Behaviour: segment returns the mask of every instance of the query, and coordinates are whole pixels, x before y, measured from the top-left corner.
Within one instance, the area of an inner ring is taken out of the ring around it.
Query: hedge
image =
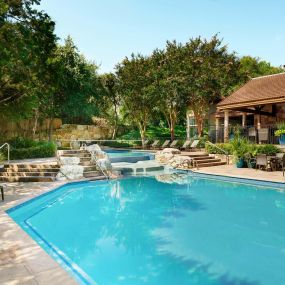
[[[252,152],[256,151],[256,154],[261,154],[272,155],[277,153],[281,151],[280,150],[277,146],[270,144],[259,145],[257,144],[250,144],[249,142],[248,147],[251,149],[248,149]],[[229,154],[233,154],[233,147],[231,143],[217,143],[216,146],[222,149],[228,153]],[[208,153],[215,154],[224,154],[222,151],[213,146],[209,144],[206,144],[206,150]]]
[[[36,142],[33,146],[25,148],[19,148],[11,147],[10,154],[10,159],[21,159],[40,158],[51,157],[55,156],[56,152],[56,148],[57,149],[55,144],[51,142]]]

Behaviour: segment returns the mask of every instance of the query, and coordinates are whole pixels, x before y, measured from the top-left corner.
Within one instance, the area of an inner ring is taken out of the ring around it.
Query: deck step
[[[226,162],[222,161],[217,161],[219,162],[214,162],[200,163],[196,165],[198,168],[206,167],[217,166],[222,165],[226,165]]]
[[[6,172],[4,172],[0,174],[0,177],[14,177],[18,176],[21,177],[26,177],[30,176],[33,177],[42,176],[47,177],[49,176],[54,177],[56,176],[58,172],[14,172],[10,173]]]
[[[211,159],[207,158],[209,159],[199,160],[194,160],[196,164],[201,164],[215,162],[220,162],[221,160],[222,159],[217,159],[213,158]]]
[[[201,160],[215,159],[215,157],[213,156],[199,156],[195,157],[192,157],[192,158],[194,161]]]
[[[0,181],[5,182],[53,182],[54,180],[54,178],[49,176],[22,176],[6,177],[0,176]]]
[[[83,175],[85,178],[96,177],[102,175],[100,171],[87,171],[83,173]]]
[[[1,169],[0,172],[0,176],[2,172],[3,173],[13,173],[17,172],[18,173],[27,172],[31,173],[42,172],[58,172],[59,170],[59,168],[45,168],[41,169],[31,168],[33,169],[25,168],[20,168],[16,170],[17,169],[8,168],[6,169]]]

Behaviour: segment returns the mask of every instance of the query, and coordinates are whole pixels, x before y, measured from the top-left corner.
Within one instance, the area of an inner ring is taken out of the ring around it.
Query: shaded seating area
[[[227,97],[217,104],[217,112],[215,113],[216,123],[215,129],[216,133],[216,142],[228,142],[231,138],[231,132],[232,128],[238,125],[243,131],[241,133],[251,141],[262,144],[264,143],[277,144],[279,139],[273,134],[276,129],[276,124],[285,120],[285,73],[279,73],[279,74],[257,77],[252,79],[239,89]]]
[[[256,169],[263,169],[267,171],[276,171],[281,170],[284,177],[285,167],[285,153],[278,153],[275,155],[258,154],[256,157]]]

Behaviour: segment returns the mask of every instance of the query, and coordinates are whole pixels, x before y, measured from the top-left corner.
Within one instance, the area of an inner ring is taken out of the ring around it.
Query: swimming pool
[[[51,255],[63,265],[82,284],[160,285],[217,284],[285,284],[285,226],[285,192],[268,187],[220,180],[199,176],[193,176],[181,173],[171,173],[142,177],[129,177],[111,181],[82,182],[68,184],[8,211],[9,215],[34,239]]]
[[[123,150],[107,149],[109,150],[104,150],[108,155],[112,163],[113,162],[129,162],[134,163],[138,161],[149,160],[155,159],[154,158],[154,154],[150,152],[143,151],[129,150]]]

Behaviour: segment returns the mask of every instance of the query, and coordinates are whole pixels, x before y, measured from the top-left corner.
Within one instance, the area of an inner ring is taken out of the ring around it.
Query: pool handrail
[[[10,144],[6,142],[0,146],[0,150],[6,146],[7,146],[7,161],[9,165],[10,161]]]
[[[214,147],[226,155],[226,162],[228,166],[229,163],[229,153],[223,149],[221,148],[209,141],[206,141],[205,144],[208,144]]]

